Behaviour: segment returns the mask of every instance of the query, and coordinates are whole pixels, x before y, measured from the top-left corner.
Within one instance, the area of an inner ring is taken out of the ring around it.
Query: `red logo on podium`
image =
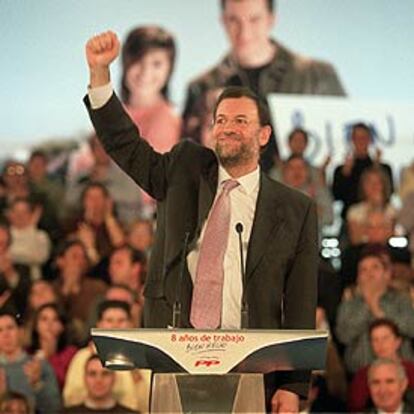
[[[195,362],[195,366],[197,367],[200,366],[204,366],[209,367],[221,364],[221,363],[219,360],[215,359],[200,359]]]

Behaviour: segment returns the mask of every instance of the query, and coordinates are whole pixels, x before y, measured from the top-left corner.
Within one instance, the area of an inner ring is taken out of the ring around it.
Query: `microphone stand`
[[[238,233],[241,268],[242,281],[243,289],[242,297],[241,320],[241,329],[247,329],[249,324],[248,315],[248,304],[246,300],[246,285],[247,285],[245,268],[244,261],[244,255],[242,239],[242,233],[244,229],[242,222],[238,222],[235,227],[236,232]]]

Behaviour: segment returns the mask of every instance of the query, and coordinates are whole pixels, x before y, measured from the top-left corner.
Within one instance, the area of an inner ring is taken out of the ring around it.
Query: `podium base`
[[[151,397],[151,413],[265,413],[263,376],[259,374],[242,374],[208,375],[173,374],[154,374]]]

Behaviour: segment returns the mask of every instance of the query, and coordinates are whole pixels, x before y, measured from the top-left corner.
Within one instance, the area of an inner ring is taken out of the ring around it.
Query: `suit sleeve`
[[[318,257],[318,247],[317,224],[316,207],[314,202],[310,202],[307,209],[301,230],[297,247],[292,265],[286,277],[283,306],[283,327],[286,329],[313,329],[315,326],[315,321],[317,297],[317,279]]]
[[[94,110],[91,107],[89,99],[87,96],[83,99],[98,137],[109,155],[119,165],[121,169],[133,179],[136,183],[154,198],[159,201],[163,199],[165,195],[167,185],[168,167],[170,159],[170,152],[162,155],[153,150],[146,140],[142,138],[138,129],[126,112],[114,92],[109,101],[101,108]]]
[[[285,289],[283,307],[283,328],[288,329],[314,329],[315,325],[317,296],[318,241],[317,234],[317,222],[316,207],[314,202],[310,202],[303,223],[295,256],[292,266],[285,282]],[[302,398],[307,399],[311,371],[289,371],[287,372],[278,372],[276,377],[278,383],[277,387],[286,390],[296,393]]]

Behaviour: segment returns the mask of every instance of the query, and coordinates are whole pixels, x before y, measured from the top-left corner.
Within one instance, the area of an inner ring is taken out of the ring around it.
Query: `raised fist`
[[[118,56],[120,48],[120,44],[116,34],[112,31],[108,31],[101,34],[95,36],[88,40],[86,44],[86,56],[88,65],[91,70],[96,69],[104,68],[108,68],[111,62]]]

